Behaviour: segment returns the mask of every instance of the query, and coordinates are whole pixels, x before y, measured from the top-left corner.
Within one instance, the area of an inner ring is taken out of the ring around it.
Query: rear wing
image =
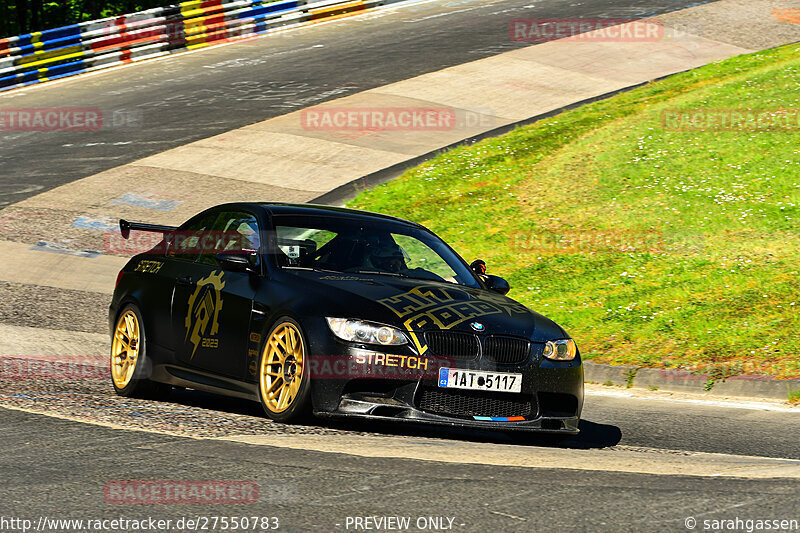
[[[176,231],[178,227],[159,225],[131,222],[120,218],[119,225],[121,234],[124,239],[128,239],[131,230],[161,233],[170,233]]]

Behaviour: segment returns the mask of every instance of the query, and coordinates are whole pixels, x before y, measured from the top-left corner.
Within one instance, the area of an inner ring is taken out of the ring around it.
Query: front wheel
[[[259,367],[259,398],[267,416],[275,421],[284,422],[294,422],[306,417],[310,411],[310,371],[308,361],[307,344],[299,324],[291,318],[283,317],[277,321],[267,338],[262,351]]]

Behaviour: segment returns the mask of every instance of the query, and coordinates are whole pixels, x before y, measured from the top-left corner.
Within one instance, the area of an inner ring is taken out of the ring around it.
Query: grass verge
[[[766,374],[786,378],[800,376],[798,295],[800,263],[800,127],[780,109],[800,108],[800,46],[792,45],[707,65],[466,147],[455,148],[354,199],[348,206],[396,215],[423,223],[453,245],[468,261],[479,257],[487,261],[490,272],[510,279],[513,298],[561,323],[579,343],[584,357],[598,362],[659,367],[678,367],[711,374],[717,379],[739,374]],[[686,122],[686,117],[726,116],[725,109],[771,110],[771,122],[738,121],[733,128],[699,127],[699,122]]]

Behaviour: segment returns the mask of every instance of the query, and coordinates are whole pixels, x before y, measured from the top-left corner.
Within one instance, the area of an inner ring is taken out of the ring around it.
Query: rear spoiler
[[[124,239],[128,239],[131,230],[161,233],[168,233],[176,231],[177,227],[141,223],[131,222],[120,218],[119,225],[121,234]]]

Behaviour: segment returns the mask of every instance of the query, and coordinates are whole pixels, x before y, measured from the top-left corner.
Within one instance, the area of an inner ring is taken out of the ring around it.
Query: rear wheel
[[[268,336],[262,351],[259,367],[259,395],[262,406],[269,418],[282,422],[291,422],[300,420],[310,414],[310,376],[306,343],[299,324],[290,318],[285,317],[278,320]]]
[[[152,367],[146,353],[146,338],[141,319],[141,314],[135,305],[131,304],[124,307],[117,320],[111,347],[111,376],[113,385],[117,394],[127,397],[143,397],[164,396],[169,390],[169,385],[153,382],[148,379]]]

